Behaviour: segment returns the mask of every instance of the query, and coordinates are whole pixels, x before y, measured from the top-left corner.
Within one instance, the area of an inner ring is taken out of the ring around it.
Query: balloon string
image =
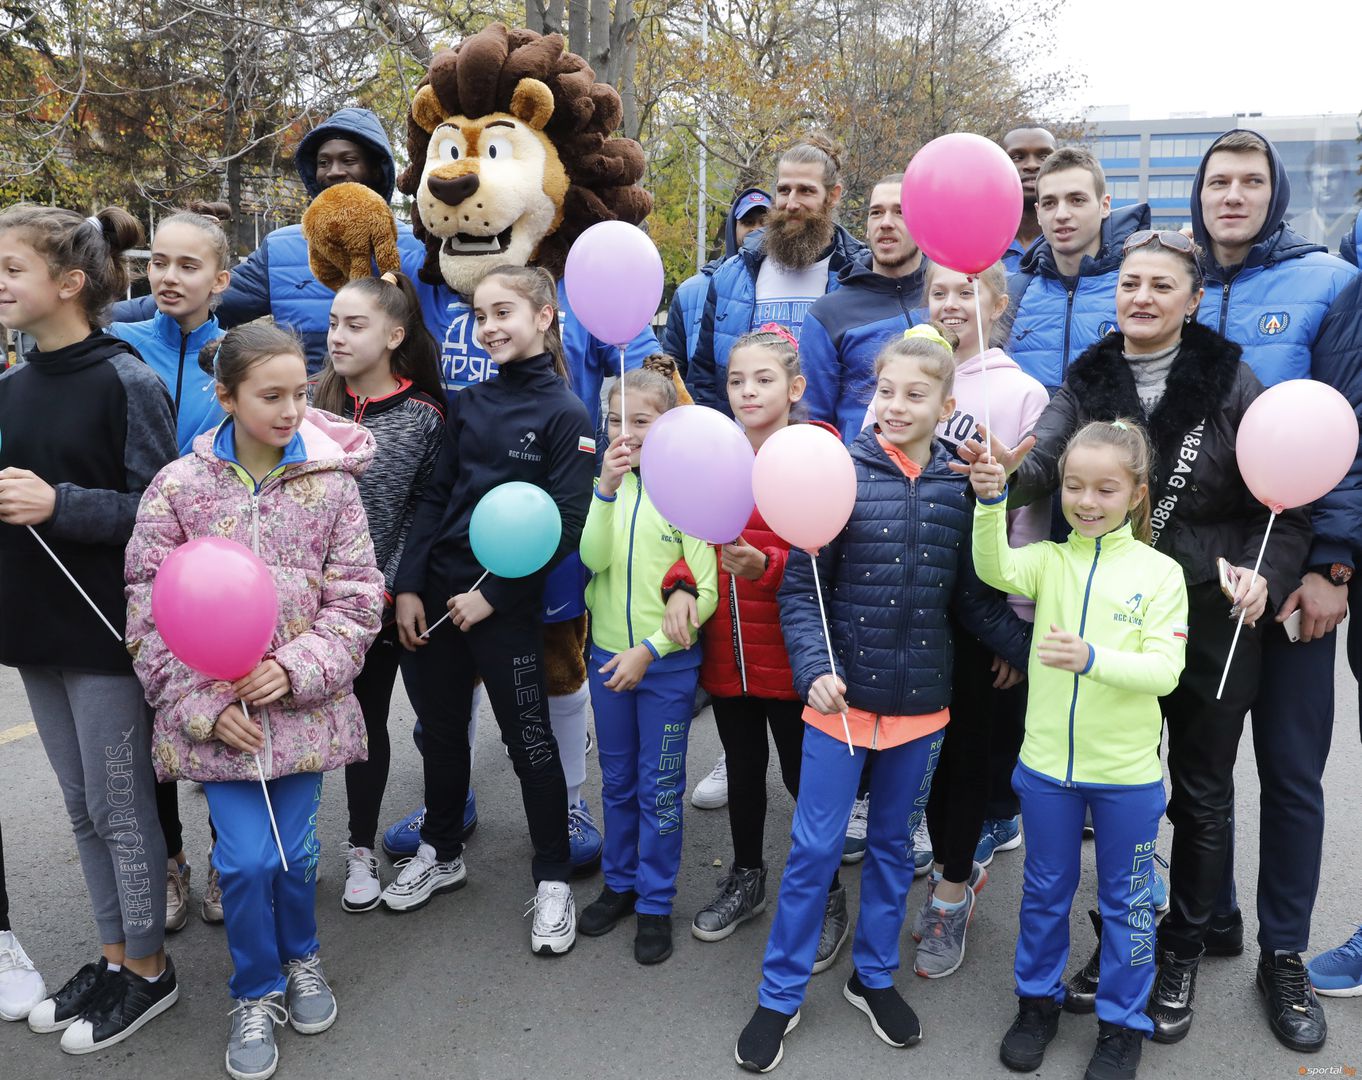
[[[974,284],[973,294],[976,317],[977,355],[981,362],[981,382],[984,405],[984,417],[985,435],[984,444],[985,462],[991,463],[991,443],[992,439],[991,412],[987,363],[982,359],[986,344],[981,309],[979,281],[975,275],[971,275],[970,279]]]
[[[257,770],[257,775],[261,785],[272,830],[281,859],[283,870],[287,873],[289,869],[274,813],[259,754],[255,752],[254,757]],[[245,717],[249,722],[250,716],[244,697],[240,702]]]
[[[821,588],[815,554],[811,550],[809,553],[813,570],[815,592],[818,602],[832,676],[836,682],[836,667],[830,637],[830,633]],[[841,716],[844,728],[844,732],[850,755],[854,757],[854,748],[850,732],[847,712],[843,709]]]
[[[32,526],[27,526],[28,530],[39,544],[78,592],[88,605],[119,643],[123,642],[123,638],[67,568]]]
[[[621,436],[627,436],[628,432],[626,400],[626,392],[624,381],[626,358],[626,346],[620,346],[620,396]]]
[[[1215,699],[1220,700],[1226,683],[1239,636],[1243,626],[1245,615],[1245,610],[1241,604],[1238,620]],[[1272,511],[1252,572],[1248,588],[1250,592],[1256,581],[1271,530],[1277,516],[1276,511]]]
[[[736,587],[736,575],[730,574],[730,589],[734,624],[736,635],[742,690],[744,695],[748,695],[748,686],[743,644],[738,595]]]
[[[427,639],[432,631],[452,616],[452,611],[447,611],[445,615],[428,627],[426,631],[419,636]],[[468,590],[469,592],[476,591],[486,577],[490,574],[490,570],[485,570],[472,587]]]

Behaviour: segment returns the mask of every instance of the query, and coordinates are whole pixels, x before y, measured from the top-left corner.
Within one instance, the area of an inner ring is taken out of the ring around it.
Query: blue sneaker
[[[934,864],[934,857],[931,840],[924,813],[910,840],[912,857],[914,866],[914,877],[920,877],[930,872]]]
[[[1317,993],[1328,996],[1351,997],[1362,996],[1362,926],[1343,945],[1319,955],[1307,964],[1310,981]]]
[[[996,852],[1013,850],[1021,844],[1020,814],[1009,819],[985,819],[973,861],[984,867],[989,866]]]
[[[385,831],[382,841],[383,850],[392,860],[414,857],[420,845],[420,831],[423,826],[426,808],[422,805]],[[477,827],[478,817],[474,792],[470,786],[466,801],[461,841],[467,841]]]
[[[594,873],[600,864],[603,848],[603,838],[593,819],[586,802],[583,798],[576,806],[569,809],[568,825],[572,870],[574,876],[586,876]]]
[[[1170,903],[1168,889],[1165,878],[1156,870],[1153,875],[1151,883],[1151,901],[1157,914],[1166,914],[1170,908]],[[1166,870],[1169,866],[1168,862],[1156,854],[1154,860]]]

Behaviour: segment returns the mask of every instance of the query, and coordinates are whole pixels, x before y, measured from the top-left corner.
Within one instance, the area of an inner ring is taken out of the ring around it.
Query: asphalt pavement
[[[341,774],[328,776],[318,828],[324,854],[317,900],[322,956],[341,1011],[335,1027],[318,1037],[282,1031],[279,1076],[299,1080],[381,1077],[513,1080],[554,1076],[595,1080],[704,1080],[742,1075],[732,1061],[735,1038],[753,1010],[762,954],[774,905],[723,943],[703,944],[689,935],[689,920],[710,898],[730,852],[726,812],[685,810],[685,853],[676,905],[676,952],[662,965],[643,969],[632,958],[632,924],[597,939],[581,938],[568,956],[545,960],[529,953],[530,854],[518,788],[489,714],[479,728],[474,778],[481,822],[467,849],[468,887],[412,914],[346,914],[341,908],[345,806]],[[911,974],[912,940],[905,932],[899,987],[923,1020],[924,1040],[908,1050],[886,1047],[840,995],[852,967],[848,947],[832,970],[816,977],[776,1075],[786,1080],[922,1076],[942,1079],[1010,1076],[997,1059],[997,1046],[1015,1011],[1011,974],[1023,849],[996,856],[970,933],[966,960],[957,974],[931,982]],[[12,924],[52,989],[97,954],[96,938],[69,825],[15,671],[0,668],[0,799]],[[36,1036],[23,1024],[0,1024],[0,1078],[210,1078],[225,1076],[228,956],[223,929],[200,922],[196,910],[207,872],[207,804],[200,790],[183,784],[180,796],[196,911],[189,926],[167,942],[180,974],[181,998],[175,1007],[122,1045],[79,1059],[61,1054],[57,1036]],[[1297,1055],[1274,1041],[1253,983],[1256,946],[1237,959],[1206,960],[1201,967],[1193,1031],[1179,1046],[1146,1045],[1140,1077],[1282,1078],[1310,1074],[1347,1076],[1362,1065],[1362,999],[1326,999],[1330,1041],[1319,1055]],[[1356,689],[1340,650],[1335,738],[1325,781],[1330,816],[1310,953],[1342,943],[1362,919],[1362,762]],[[1255,934],[1257,786],[1251,739],[1244,737],[1238,770],[1239,884],[1250,942]],[[409,736],[413,715],[399,684],[391,720],[395,760],[384,806],[385,823],[407,811],[421,798],[420,764]],[[1095,1018],[1065,1016],[1038,1076],[1081,1079],[1096,1036]],[[788,843],[791,806],[772,767],[766,847],[773,902]],[[1092,844],[1086,844],[1083,879],[1072,919],[1074,951],[1069,970],[1084,962],[1094,940],[1084,911],[1093,900]],[[714,763],[720,745],[707,711],[695,720],[688,761],[691,787]],[[599,817],[599,766],[593,752],[585,794]],[[595,897],[600,874],[574,883],[579,911]],[[854,912],[860,869],[843,870]],[[921,905],[925,887],[919,879],[909,898],[910,916]],[[1166,855],[1171,831],[1165,822],[1159,849]]]

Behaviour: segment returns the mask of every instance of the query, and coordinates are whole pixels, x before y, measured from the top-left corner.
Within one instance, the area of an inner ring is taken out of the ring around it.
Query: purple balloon
[[[660,304],[664,282],[664,269],[658,250],[648,235],[636,226],[620,221],[599,222],[585,230],[572,245],[566,260],[564,282],[572,312],[592,335],[606,343],[622,347],[630,342],[650,323]]]
[[[754,511],[752,476],[755,455],[745,434],[737,423],[712,408],[690,404],[667,411],[652,425],[643,444],[640,463],[644,488],[655,507],[669,523],[687,534],[714,544],[728,543],[738,538]]]

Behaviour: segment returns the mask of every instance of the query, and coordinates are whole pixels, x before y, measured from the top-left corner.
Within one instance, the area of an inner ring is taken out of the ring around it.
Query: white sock
[[[567,787],[569,808],[576,806],[580,800],[582,787],[586,777],[586,749],[588,688],[584,685],[571,694],[549,697],[549,719],[558,745]]]

